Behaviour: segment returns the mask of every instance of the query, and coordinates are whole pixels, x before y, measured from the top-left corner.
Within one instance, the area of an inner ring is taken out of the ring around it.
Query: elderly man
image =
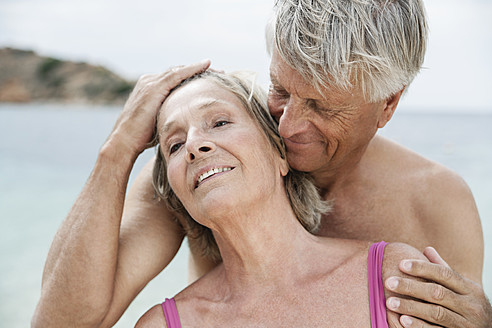
[[[399,268],[408,275],[425,279],[388,278],[385,286],[403,296],[386,300],[389,310],[403,314],[400,319],[403,327],[490,327],[491,310],[481,287],[483,256],[483,240],[479,216],[471,192],[461,178],[451,171],[375,134],[392,118],[401,96],[421,67],[425,52],[427,29],[423,5],[420,0],[363,0],[345,1],[323,0],[281,0],[276,3],[276,14],[270,30],[272,54],[269,105],[272,114],[279,123],[279,131],[285,141],[289,163],[294,169],[311,172],[323,198],[334,201],[334,211],[324,218],[319,235],[377,241],[381,240],[405,242],[423,251],[432,263],[419,261],[403,261]],[[155,200],[151,181],[152,161],[141,172],[125,200],[128,177],[136,158],[150,143],[157,110],[171,89],[189,76],[208,68],[209,61],[173,69],[161,75],[145,76],[139,80],[112,132],[100,152],[94,170],[71,211],[57,233],[46,262],[41,299],[33,319],[33,326],[46,327],[72,326],[83,327],[107,327],[113,325],[143,287],[167,266],[178,250],[185,235],[182,228],[161,202]],[[216,264],[201,256],[191,240],[191,276],[196,279]],[[433,245],[450,266],[432,249],[427,245]]]

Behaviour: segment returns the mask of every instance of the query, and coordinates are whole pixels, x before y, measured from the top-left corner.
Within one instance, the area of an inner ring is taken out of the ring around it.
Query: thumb
[[[442,258],[436,250],[432,247],[426,247],[424,250],[423,254],[426,256],[431,263],[445,265],[443,266],[450,267],[445,260],[442,259]]]

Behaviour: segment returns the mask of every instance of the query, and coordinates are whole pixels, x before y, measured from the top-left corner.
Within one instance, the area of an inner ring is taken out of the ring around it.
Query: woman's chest
[[[221,302],[212,304],[208,304],[191,311],[185,311],[189,315],[182,316],[182,323],[183,327],[282,327],[370,327],[370,317],[369,300],[366,276],[357,272],[347,273],[341,272],[333,275],[319,287],[299,286],[291,291],[280,291],[276,293],[259,296],[253,299],[236,303]]]

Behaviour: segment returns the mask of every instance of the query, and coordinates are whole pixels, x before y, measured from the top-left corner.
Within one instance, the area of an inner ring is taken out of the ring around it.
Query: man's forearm
[[[145,75],[140,78],[121,112],[109,137],[99,154],[94,170],[69,214],[59,229],[50,249],[44,271],[41,298],[32,321],[34,327],[87,327],[100,326],[101,322],[106,326],[112,325],[143,286],[166,266],[179,248],[183,235],[169,213],[165,215],[162,211],[163,206],[138,201],[134,208],[127,208],[137,222],[148,216],[153,225],[142,234],[140,229],[126,229],[127,238],[121,242],[123,246],[119,249],[121,223],[128,179],[135,160],[154,140],[154,132],[158,110],[171,90],[187,78],[207,69],[211,63],[207,60],[198,63],[170,69],[162,73]],[[159,251],[159,256],[154,256],[153,249]],[[117,263],[120,267],[117,273]]]
[[[33,320],[33,326],[51,327],[58,326],[70,326],[70,323],[77,323],[78,327],[97,325],[103,319],[110,305],[113,293],[118,250],[119,233],[125,195],[129,175],[136,157],[123,151],[111,142],[107,142],[100,152],[92,173],[77,200],[56,234],[48,255],[43,276],[41,299],[37,307]]]

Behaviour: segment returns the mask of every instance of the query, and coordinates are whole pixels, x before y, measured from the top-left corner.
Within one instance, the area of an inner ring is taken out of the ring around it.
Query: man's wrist
[[[106,141],[101,148],[99,152],[99,156],[98,160],[109,163],[115,167],[120,167],[131,168],[135,162],[140,153],[140,152],[134,149],[127,143],[122,140],[110,136]]]

